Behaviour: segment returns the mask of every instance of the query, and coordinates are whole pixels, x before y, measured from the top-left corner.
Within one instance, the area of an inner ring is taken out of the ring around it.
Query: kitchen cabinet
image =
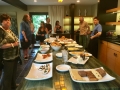
[[[107,66],[113,71],[114,71],[115,63],[116,55],[116,51],[115,50],[108,47],[107,49],[107,53],[106,66]]]
[[[102,40],[100,40],[99,43],[99,51],[98,49],[99,53],[98,51],[99,55],[98,53],[98,58],[105,66],[106,64],[106,60],[107,48],[107,42]]]
[[[116,72],[119,76],[120,74],[120,52],[117,52],[116,54],[115,67],[115,74]]]

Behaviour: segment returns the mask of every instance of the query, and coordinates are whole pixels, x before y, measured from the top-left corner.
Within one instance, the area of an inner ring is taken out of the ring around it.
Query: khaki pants
[[[83,48],[86,48],[87,46],[87,36],[85,35],[80,35],[79,38],[79,44],[83,46]]]

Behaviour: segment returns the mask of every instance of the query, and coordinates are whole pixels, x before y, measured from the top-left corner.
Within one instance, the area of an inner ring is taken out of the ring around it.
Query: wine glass
[[[66,63],[68,60],[68,54],[67,50],[62,50],[62,56],[64,64],[66,64]]]

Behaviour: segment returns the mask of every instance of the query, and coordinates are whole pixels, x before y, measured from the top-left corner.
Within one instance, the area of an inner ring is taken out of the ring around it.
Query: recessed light
[[[100,0],[97,1],[100,2]]]
[[[58,2],[63,2],[63,0],[58,0]]]
[[[81,2],[79,1],[81,0],[77,0],[77,3]]]
[[[37,2],[37,0],[34,0],[34,2]]]

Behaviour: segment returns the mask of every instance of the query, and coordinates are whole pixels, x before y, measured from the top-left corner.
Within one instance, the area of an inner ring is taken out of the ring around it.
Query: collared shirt
[[[91,36],[93,36],[98,32],[102,32],[102,28],[101,24],[99,24],[95,25],[95,26],[92,33],[91,32]]]
[[[0,47],[4,45],[4,44],[13,43],[18,41],[18,39],[14,33],[10,30],[9,32],[5,31],[1,26],[0,28]],[[13,60],[17,57],[19,56],[19,48],[17,45],[16,47],[12,48],[14,47],[3,49],[3,55],[2,56],[4,60]]]
[[[23,33],[22,35],[22,31],[24,31],[26,35],[26,38],[29,40],[31,40],[31,34],[32,34],[30,25],[29,24],[29,23],[22,21],[20,25],[20,40],[23,40],[24,38]]]
[[[88,26],[89,27],[87,22],[83,21],[83,23],[80,23],[80,35],[87,35],[88,30]]]

